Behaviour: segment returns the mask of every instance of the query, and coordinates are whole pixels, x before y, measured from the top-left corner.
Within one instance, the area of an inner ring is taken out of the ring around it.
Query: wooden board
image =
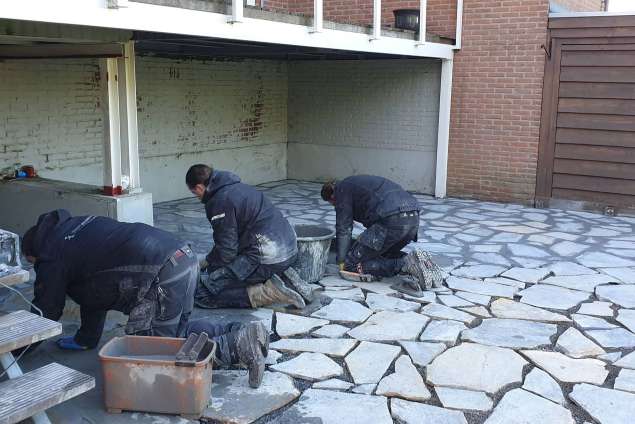
[[[563,159],[571,159],[618,163],[635,163],[635,149],[626,149],[618,147],[590,146],[567,144],[556,144],[555,157]]]
[[[572,98],[595,99],[626,99],[635,100],[635,83],[626,83],[598,82],[593,83],[583,82],[562,82],[560,85],[560,98]]]
[[[631,116],[635,115],[635,100],[611,99],[579,98],[564,98],[561,96],[558,107],[559,112],[586,114],[607,115],[614,115]]]
[[[593,192],[626,195],[635,196],[635,182],[631,180],[625,180],[609,178],[594,177],[578,175],[554,174],[553,181],[553,187],[558,188],[576,190],[583,190]]]
[[[0,316],[0,353],[10,352],[18,348],[61,334],[63,326],[59,323],[39,316],[27,311],[21,310]]]
[[[560,75],[560,82],[602,82],[625,83],[635,83],[635,67],[610,67],[598,66],[596,67],[582,66],[580,67],[562,67]]]
[[[590,145],[614,147],[626,147],[635,148],[635,134],[628,132],[601,130],[593,130],[569,128],[558,128],[556,135],[556,144],[569,144]]]
[[[56,363],[52,363],[27,373],[20,377],[0,383],[0,424],[11,424],[19,422],[49,408],[81,394],[95,387],[95,378]]]
[[[615,163],[611,163],[595,161],[583,160],[560,159],[556,158],[554,162],[554,173],[559,174],[580,175],[601,177],[614,178],[628,180],[635,180],[635,164]]]

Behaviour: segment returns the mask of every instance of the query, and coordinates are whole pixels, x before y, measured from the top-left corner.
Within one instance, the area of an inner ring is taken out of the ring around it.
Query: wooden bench
[[[0,316],[0,368],[5,370],[9,380],[0,383],[0,424],[12,424],[32,416],[36,424],[46,424],[51,423],[43,411],[53,406],[93,388],[95,384],[94,378],[56,363],[53,363],[24,374],[13,356],[11,351],[46,339],[61,334],[62,328],[60,323],[43,318],[38,315],[22,310]]]

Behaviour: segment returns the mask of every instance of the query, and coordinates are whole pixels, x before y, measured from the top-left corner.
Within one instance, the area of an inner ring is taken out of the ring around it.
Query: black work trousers
[[[397,214],[387,217],[376,223],[366,230],[360,235],[346,255],[344,266],[347,271],[364,273],[379,277],[390,277],[398,274],[403,269],[405,252],[400,251],[409,243],[417,240],[419,225],[419,213],[414,211]]]

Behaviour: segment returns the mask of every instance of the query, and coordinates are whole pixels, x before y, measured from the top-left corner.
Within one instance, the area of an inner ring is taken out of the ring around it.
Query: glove
[[[73,335],[72,336],[64,337],[57,340],[56,343],[59,348],[65,350],[69,350],[82,351],[90,349],[86,346],[79,345],[75,340]]]
[[[345,265],[345,263],[343,262],[339,263],[338,266],[340,271],[344,271]]]
[[[226,287],[231,284],[233,280],[231,277],[232,276],[231,272],[224,267],[222,267],[212,272],[207,279],[201,277],[201,282],[204,287],[208,290],[210,295],[215,296]]]
[[[205,270],[208,266],[209,265],[206,259],[203,259],[199,261],[199,269],[201,270]]]

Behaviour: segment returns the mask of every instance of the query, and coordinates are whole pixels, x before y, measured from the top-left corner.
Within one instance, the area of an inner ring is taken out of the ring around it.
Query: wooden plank
[[[563,67],[560,74],[560,82],[603,82],[626,83],[635,83],[635,68],[623,67]]]
[[[620,16],[603,16],[581,17],[553,18],[549,19],[549,29],[562,28],[601,28],[619,26],[627,27],[630,26],[635,26],[635,15],[622,15]]]
[[[554,173],[560,174],[581,175],[601,177],[621,179],[631,180],[635,180],[635,164],[616,163],[580,160],[560,159],[555,159],[554,164]]]
[[[588,67],[592,66],[609,67],[631,67],[635,66],[635,54],[631,51],[564,51],[562,58],[562,66],[583,66]]]
[[[28,271],[23,269],[19,269],[18,271],[4,276],[0,276],[0,283],[4,285],[9,286],[25,283],[29,281],[30,275]]]
[[[0,424],[6,424],[17,423],[51,407],[77,396],[95,387],[95,378],[56,363],[51,363],[17,378],[0,383]]]
[[[558,174],[554,173],[553,178],[553,188],[579,190],[626,195],[635,195],[635,181],[631,180],[625,180],[609,178],[562,174]]]
[[[562,46],[562,50],[567,52],[572,51],[635,51],[635,44],[618,44],[608,45],[605,43],[600,42],[596,42],[592,44],[567,44]],[[565,42],[569,43],[570,39]]]
[[[562,82],[560,85],[560,98],[586,98],[609,99],[626,99],[635,100],[635,83],[621,83],[603,82],[599,83],[571,82]]]
[[[610,50],[611,45],[630,44],[635,43],[635,37],[597,37],[595,38],[558,38],[563,42],[563,46],[580,45],[606,45]]]
[[[635,149],[619,147],[593,146],[585,145],[563,144],[556,144],[555,153],[555,158],[584,160],[619,163],[635,163]]]
[[[558,112],[589,114],[604,115],[624,115],[631,116],[635,115],[635,100],[609,99],[566,98],[560,98],[558,106]]]
[[[601,193],[590,191],[564,189],[554,188],[553,190],[552,197],[556,199],[565,199],[587,201],[596,204],[616,206],[623,206],[629,208],[635,207],[635,196],[605,193]]]
[[[553,168],[555,141],[558,97],[560,80],[561,44],[559,40],[553,40],[551,57],[548,57],[545,64],[545,74],[543,86],[543,98],[541,114],[536,185],[536,198],[547,198],[551,196],[551,188]]]
[[[623,131],[635,131],[635,119],[629,116],[613,115],[584,114],[574,113],[558,113],[557,124],[558,128],[594,129],[602,130]]]
[[[625,37],[635,37],[635,27],[614,27],[610,28],[589,28],[557,29],[551,29],[551,35],[554,38],[602,38]]]
[[[618,131],[593,130],[566,128],[558,128],[556,136],[556,143],[605,146],[620,147],[626,147],[635,148],[635,133]]]
[[[27,311],[21,310],[0,316],[0,353],[10,352],[18,348],[61,334],[63,326],[59,323],[39,316]]]

